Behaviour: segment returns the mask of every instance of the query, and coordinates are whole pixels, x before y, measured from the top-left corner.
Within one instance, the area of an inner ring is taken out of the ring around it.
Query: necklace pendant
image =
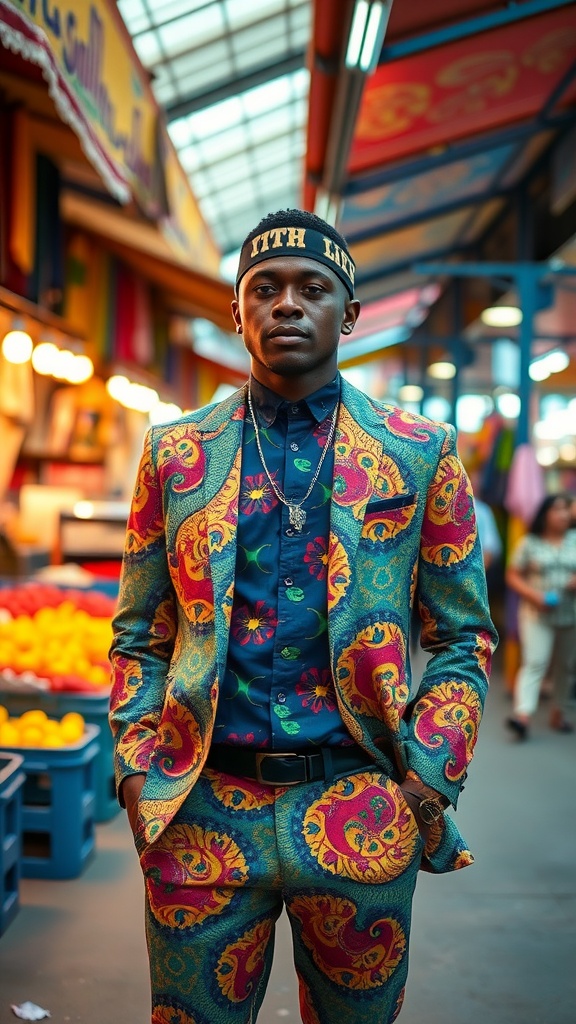
[[[289,504],[288,506],[289,510],[289,522],[297,532],[301,532],[302,529],[306,521],[306,513],[301,506]]]

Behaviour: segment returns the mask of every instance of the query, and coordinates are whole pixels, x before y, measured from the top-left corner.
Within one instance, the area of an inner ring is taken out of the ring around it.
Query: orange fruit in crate
[[[62,718],[60,722],[60,734],[66,743],[75,743],[83,737],[85,726],[85,722],[83,716],[77,712],[68,712]]]
[[[39,725],[25,725],[20,728],[20,745],[26,747],[40,747],[43,745],[44,735],[43,729]]]
[[[44,735],[43,743],[43,747],[48,748],[57,748],[65,746],[66,742],[59,733],[55,733],[49,732]]]
[[[20,729],[9,721],[5,721],[0,724],[0,747],[12,747],[20,745]]]
[[[20,717],[20,727],[23,728],[27,726],[43,726],[48,717],[45,711],[41,709],[33,709],[23,713]]]

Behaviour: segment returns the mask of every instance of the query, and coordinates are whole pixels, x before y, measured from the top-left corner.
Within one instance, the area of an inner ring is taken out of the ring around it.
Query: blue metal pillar
[[[528,443],[530,439],[530,407],[532,388],[532,383],[529,373],[532,349],[534,322],[536,307],[538,283],[532,267],[528,265],[518,270],[516,278],[520,308],[522,312],[522,321],[519,328],[520,372],[519,390],[520,408],[517,424],[516,441],[517,445]]]

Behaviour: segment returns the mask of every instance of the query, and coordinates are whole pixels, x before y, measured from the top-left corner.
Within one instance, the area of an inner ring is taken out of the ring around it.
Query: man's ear
[[[351,333],[359,316],[360,310],[360,300],[352,299],[347,301],[342,322],[341,331],[342,333],[347,335]]]
[[[232,316],[235,324],[236,333],[240,333],[242,329],[240,313],[238,299],[233,299],[231,305]]]

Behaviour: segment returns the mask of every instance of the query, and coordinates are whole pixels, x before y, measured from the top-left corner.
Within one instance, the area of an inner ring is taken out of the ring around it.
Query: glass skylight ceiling
[[[152,74],[152,86],[159,103],[165,109],[169,132],[215,240],[224,255],[237,249],[248,231],[269,211],[299,205],[305,147],[309,74],[304,64],[311,31],[311,0],[118,0],[118,6],[142,63]]]

